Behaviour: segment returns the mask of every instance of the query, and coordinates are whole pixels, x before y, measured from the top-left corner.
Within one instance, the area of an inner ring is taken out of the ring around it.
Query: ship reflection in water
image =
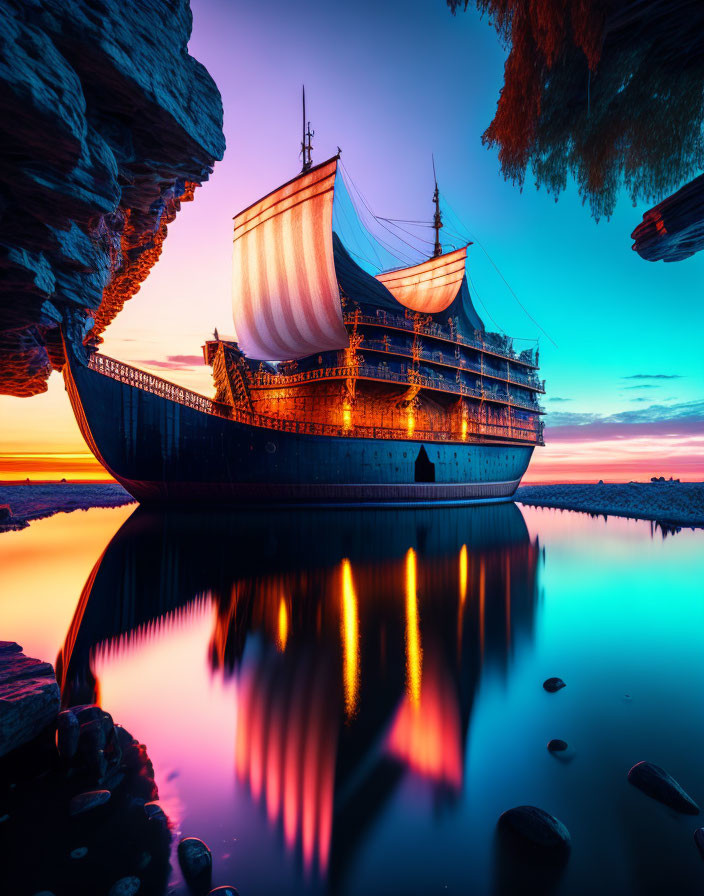
[[[210,642],[202,645],[213,675],[234,686],[232,713],[237,717],[232,752],[235,782],[299,868],[297,886],[287,879],[285,891],[342,887],[349,864],[391,799],[411,779],[431,801],[430,814],[460,803],[473,706],[482,676],[488,668],[501,680],[511,665],[515,642],[530,639],[534,623],[540,550],[514,503],[461,509],[403,511],[331,511],[234,514],[160,513],[138,509],[119,530],[89,576],[56,666],[66,705],[100,698],[100,664],[194,613],[212,615]]]

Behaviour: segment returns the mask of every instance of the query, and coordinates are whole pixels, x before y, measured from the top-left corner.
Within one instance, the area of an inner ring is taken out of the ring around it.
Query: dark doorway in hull
[[[418,456],[415,462],[415,482],[425,483],[430,482],[435,482],[435,464],[431,462],[427,454],[425,447],[421,446]]]

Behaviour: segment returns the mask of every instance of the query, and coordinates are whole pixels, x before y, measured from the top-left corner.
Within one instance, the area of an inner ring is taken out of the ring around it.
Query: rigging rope
[[[419,249],[406,241],[387,227],[383,220],[379,218],[375,215],[366,199],[350,175],[348,170],[344,164],[340,160],[340,165],[343,171],[343,175],[353,188],[369,214],[375,221],[393,237],[401,241],[415,253],[422,254]],[[391,250],[382,240],[375,236],[384,247],[394,255],[412,266],[420,262],[411,258],[409,263],[408,257],[403,254],[400,250]],[[354,200],[350,193],[353,204]],[[355,204],[355,208],[359,212]]]
[[[487,258],[499,275],[517,303],[526,315],[538,328],[555,347],[560,348],[557,344],[547,332],[530,313],[521,302],[501,271],[482,244],[465,226],[448,201],[443,196],[443,202],[449,209],[455,220],[465,232],[472,241],[478,245]]]

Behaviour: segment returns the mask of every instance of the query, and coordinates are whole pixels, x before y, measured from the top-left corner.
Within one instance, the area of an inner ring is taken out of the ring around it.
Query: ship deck
[[[387,427],[351,425],[347,427],[330,424],[270,417],[233,407],[102,354],[95,352],[89,356],[88,368],[118,381],[202,412],[240,423],[272,430],[308,435],[387,440],[407,440],[425,442],[454,442],[458,444],[520,444],[543,445],[542,424],[535,428],[522,426],[512,421],[507,425],[481,422],[468,418],[465,436],[460,436],[456,431],[393,429]],[[266,378],[270,377],[272,387],[323,379],[326,370],[317,370],[285,377],[259,373],[257,385],[266,386]],[[391,381],[406,385],[424,385],[416,380],[399,377],[392,371],[383,371],[389,376],[379,376],[376,367],[373,374],[369,372],[368,379]],[[364,367],[334,368],[329,378],[341,379],[350,376],[365,378]],[[464,391],[455,393],[506,404],[510,403],[492,395],[464,387]],[[528,409],[535,411],[535,405],[527,405]],[[425,388],[434,388],[430,382]],[[437,391],[450,391],[445,388]]]

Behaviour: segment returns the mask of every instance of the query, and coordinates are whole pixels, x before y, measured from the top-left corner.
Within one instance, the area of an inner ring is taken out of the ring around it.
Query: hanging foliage
[[[482,137],[484,144],[497,147],[502,171],[507,178],[522,186],[529,165],[537,183],[556,195],[564,189],[571,174],[596,218],[612,214],[619,191],[624,187],[635,200],[654,201],[700,172],[704,166],[704,0],[475,0],[478,9],[489,17],[509,49],[496,115]],[[468,6],[470,0],[446,0],[453,12]]]

